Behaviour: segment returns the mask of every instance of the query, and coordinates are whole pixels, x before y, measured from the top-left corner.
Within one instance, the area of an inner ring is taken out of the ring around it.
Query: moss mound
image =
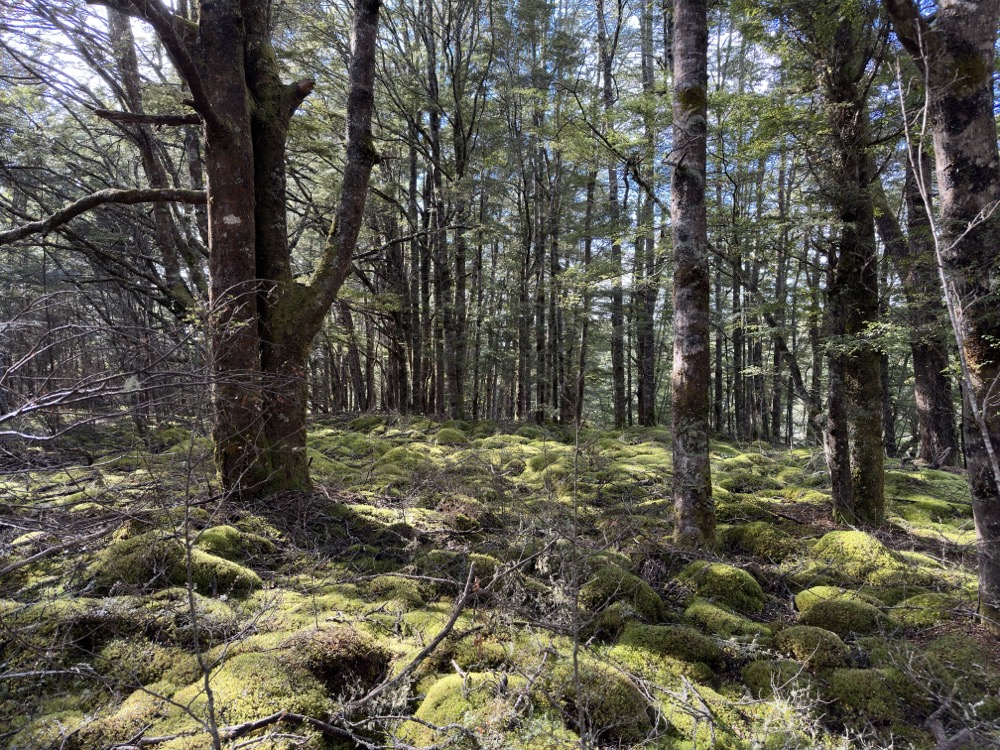
[[[944,593],[925,593],[910,597],[900,602],[892,610],[894,617],[905,626],[913,628],[924,628],[933,626],[952,617],[962,606],[961,601],[955,597]]]
[[[187,557],[184,546],[178,539],[164,536],[156,531],[113,543],[100,552],[89,570],[99,591],[106,592],[121,584],[135,588],[157,588],[185,585],[188,579]],[[203,594],[228,594],[243,596],[263,585],[260,578],[252,569],[194,547],[190,553],[191,577],[197,591]]]
[[[849,720],[854,720],[860,723],[872,723],[884,725],[903,719],[906,712],[904,697],[907,691],[899,674],[893,670],[835,669],[828,676],[824,693],[830,702],[831,711]]]
[[[725,638],[729,638],[737,636],[756,636],[766,633],[769,629],[764,625],[752,621],[743,615],[735,613],[708,600],[696,597],[686,609],[684,615],[688,621],[715,635]]]
[[[747,494],[753,494],[763,492],[771,492],[779,490],[783,487],[781,482],[769,477],[747,471],[736,471],[723,479],[718,483],[722,488],[732,493]]]
[[[877,605],[880,601],[876,598],[856,591],[848,590],[836,586],[822,585],[808,588],[795,595],[794,600],[796,609],[803,615],[807,612],[816,604],[823,601],[839,599],[845,599],[864,602]]]
[[[569,728],[575,731],[582,725],[587,726],[602,746],[614,746],[619,743],[634,743],[645,739],[651,727],[647,703],[633,683],[618,670],[585,656],[578,661],[578,675],[574,675],[573,663],[563,662],[556,666],[543,680],[542,695],[553,702],[558,714],[564,716]]]
[[[821,670],[846,666],[849,653],[847,646],[836,633],[815,626],[801,625],[787,628],[777,633],[775,639],[779,649],[786,654],[807,665],[810,669]]]
[[[786,660],[757,660],[746,665],[741,672],[742,681],[753,697],[761,699],[768,699],[778,695],[782,695],[793,689],[813,688],[814,682],[811,677],[798,662]]]
[[[682,626],[664,626],[632,624],[625,629],[617,644],[645,650],[658,654],[672,657],[687,662],[701,662],[713,669],[719,669],[723,663],[723,651],[715,642],[693,628]]]
[[[463,734],[473,736],[496,732],[497,726],[502,726],[514,718],[513,708],[518,696],[524,691],[527,683],[523,678],[496,673],[481,672],[462,675],[454,674],[438,679],[430,688],[414,715],[421,723],[411,721],[404,723],[399,733],[400,738],[418,748],[433,745],[445,738],[461,739]],[[448,728],[441,735],[426,724]]]
[[[799,546],[797,540],[790,535],[773,524],[765,521],[756,521],[747,524],[731,527],[722,534],[722,540],[726,548],[735,551],[741,551],[774,562],[779,562],[797,551]]]
[[[889,620],[879,609],[866,602],[849,599],[830,599],[817,602],[800,617],[800,624],[826,629],[844,637],[853,633],[866,635],[878,632],[891,624]]]
[[[582,607],[598,613],[614,604],[624,604],[637,616],[648,622],[660,622],[666,617],[666,608],[661,598],[645,581],[614,564],[610,564],[599,569],[593,577],[579,590],[579,601]]]
[[[435,441],[438,445],[455,446],[464,445],[469,442],[465,434],[457,429],[450,427],[445,427],[437,432],[435,436]]]
[[[855,579],[863,580],[875,586],[885,586],[907,580],[907,565],[881,542],[870,535],[858,530],[828,532],[813,546],[812,557],[831,566],[838,572]]]
[[[325,629],[309,629],[293,635],[282,644],[282,648],[289,649],[287,659],[290,664],[303,667],[324,685],[329,693],[336,696],[357,696],[377,684],[387,671],[391,658],[389,650],[369,636],[349,627],[336,627]]]
[[[197,547],[207,553],[233,561],[243,561],[265,552],[273,552],[274,544],[269,540],[256,534],[244,532],[231,525],[223,525],[204,529],[198,535],[195,542]]]
[[[680,582],[693,586],[698,595],[726,605],[745,613],[760,613],[764,607],[764,595],[760,584],[747,572],[730,565],[705,561],[696,561],[687,566],[676,579]]]

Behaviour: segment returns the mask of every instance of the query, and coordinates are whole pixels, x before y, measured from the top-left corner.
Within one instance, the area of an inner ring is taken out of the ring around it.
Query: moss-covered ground
[[[0,689],[0,747],[94,750],[136,744],[170,749],[211,747],[213,731],[223,747],[341,748],[373,746],[549,749],[579,747],[724,748],[934,748],[958,735],[954,748],[979,748],[1000,740],[1000,649],[975,621],[975,551],[968,492],[961,474],[894,465],[887,478],[890,524],[874,531],[833,524],[820,456],[813,450],[712,443],[712,464],[719,528],[717,548],[690,552],[672,546],[670,434],[661,429],[608,432],[369,416],[315,423],[308,444],[316,492],[277,495],[248,508],[219,499],[209,474],[207,441],[177,427],[161,430],[146,450],[80,464],[62,459],[46,470],[10,473],[0,486]],[[246,723],[281,712],[284,719],[253,728]]]

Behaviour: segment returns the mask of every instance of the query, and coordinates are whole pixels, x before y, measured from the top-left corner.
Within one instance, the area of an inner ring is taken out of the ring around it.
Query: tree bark
[[[673,496],[675,507],[675,542],[687,546],[703,546],[714,542],[715,522],[709,462],[709,386],[710,378],[709,339],[710,334],[707,223],[705,197],[707,110],[707,51],[708,41],[707,8],[705,0],[676,0],[674,7],[675,33],[673,46],[674,94],[674,138],[672,158],[671,209],[674,252],[674,346],[672,388],[673,459]]]
[[[934,146],[941,216],[940,261],[950,303],[953,324],[963,358],[964,400],[963,433],[978,545],[980,612],[988,626],[1000,633],[1000,471],[995,451],[1000,445],[1000,398],[996,395],[1000,372],[1000,324],[993,285],[1000,259],[995,250],[1000,240],[1000,221],[995,212],[1000,193],[1000,158],[993,104],[994,50],[1000,18],[1000,0],[940,3],[931,24],[910,0],[883,0],[900,40],[924,74]]]

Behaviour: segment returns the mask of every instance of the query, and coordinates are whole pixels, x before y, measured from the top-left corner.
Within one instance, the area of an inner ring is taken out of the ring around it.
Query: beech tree
[[[312,342],[348,273],[361,224],[371,170],[377,159],[371,136],[375,57],[379,0],[356,0],[347,108],[347,158],[336,217],[312,276],[304,281],[293,278],[287,226],[286,145],[291,118],[315,85],[311,78],[285,83],[271,40],[271,4],[265,0],[219,0],[173,11],[159,0],[89,0],[147,23],[163,46],[191,96],[188,102],[202,123],[207,181],[211,354],[215,416],[214,438],[216,463],[224,490],[241,497],[310,486],[305,448],[307,363]],[[168,190],[97,194],[51,220],[9,231],[0,238],[9,242],[35,231],[46,231],[86,209],[107,201],[194,200],[192,196]],[[174,116],[145,118],[146,124],[167,125],[190,121],[184,113]],[[142,114],[108,113],[108,117]]]
[[[980,611],[990,628],[1000,632],[1000,466],[996,457],[1000,441],[1000,327],[995,286],[1000,258],[996,250],[1000,235],[1000,216],[995,212],[1000,198],[1000,153],[998,149],[993,92],[994,52],[1000,21],[1000,0],[944,1],[937,4],[931,17],[911,0],[883,0],[899,39],[923,75],[928,117],[933,140],[940,209],[938,256],[953,325],[959,345],[964,384],[963,434],[978,546]],[[930,187],[924,183],[923,195],[928,198]]]
[[[682,544],[694,546],[713,542],[715,521],[709,462],[709,430],[710,336],[708,239],[705,195],[707,147],[707,58],[708,38],[707,5],[705,0],[676,0],[674,7],[675,34],[673,41],[674,105],[671,193],[671,210],[674,253],[674,351],[672,384],[673,468],[673,496],[676,510],[675,539]]]

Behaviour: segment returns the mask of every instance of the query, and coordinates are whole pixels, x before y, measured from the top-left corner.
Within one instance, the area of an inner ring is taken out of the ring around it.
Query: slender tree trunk
[[[708,455],[709,445],[709,279],[706,206],[705,201],[707,108],[707,54],[708,40],[707,7],[705,0],[676,0],[674,7],[676,33],[673,46],[674,92],[674,138],[672,158],[671,205],[674,253],[674,352],[672,386],[673,454],[673,495],[675,506],[675,541],[686,546],[708,545],[714,541],[715,520]]]

